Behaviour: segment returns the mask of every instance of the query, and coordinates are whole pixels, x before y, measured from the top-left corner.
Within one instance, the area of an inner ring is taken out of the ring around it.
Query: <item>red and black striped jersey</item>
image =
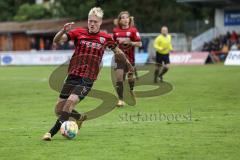
[[[138,30],[134,27],[130,27],[127,29],[122,29],[118,27],[117,27],[113,29],[113,37],[114,39],[119,45],[119,47],[126,55],[130,63],[134,64],[135,62],[135,56],[134,51],[135,47],[134,46],[119,44],[119,42],[120,41],[130,41],[128,40],[135,42],[141,41],[141,39]]]
[[[100,66],[104,52],[107,46],[111,49],[116,48],[116,44],[111,35],[108,34],[104,32],[93,33],[89,33],[87,29],[83,28],[77,28],[68,32],[67,35],[69,40],[73,40],[75,45],[75,49],[74,53],[71,58],[68,70],[68,74],[75,75],[82,77],[85,77],[94,80],[96,80],[100,69]]]

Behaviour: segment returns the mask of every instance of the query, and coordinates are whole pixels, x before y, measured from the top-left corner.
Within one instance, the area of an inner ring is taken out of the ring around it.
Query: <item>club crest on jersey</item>
[[[100,37],[100,42],[103,43],[105,42],[105,38],[104,37]]]
[[[131,32],[126,32],[126,35],[129,37],[131,34]]]

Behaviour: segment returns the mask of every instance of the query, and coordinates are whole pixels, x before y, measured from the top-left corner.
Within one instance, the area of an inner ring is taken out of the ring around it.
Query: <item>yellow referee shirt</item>
[[[154,41],[154,47],[159,54],[167,54],[172,50],[173,50],[172,44],[171,41],[171,35],[169,35],[165,36],[161,34],[162,35],[160,35],[157,37],[156,38]]]

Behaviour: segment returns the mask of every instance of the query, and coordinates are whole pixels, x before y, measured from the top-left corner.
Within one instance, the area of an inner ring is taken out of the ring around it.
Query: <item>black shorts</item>
[[[169,54],[159,54],[161,53],[156,52],[156,63],[163,64],[163,63],[166,64],[170,64]]]
[[[67,79],[66,79],[60,94],[59,97],[63,99],[67,99],[70,95],[70,94],[74,94],[78,95],[78,96],[80,100],[84,99],[84,97],[88,94],[91,89],[93,85],[94,80],[91,80],[91,79],[78,76],[74,75],[68,75]]]

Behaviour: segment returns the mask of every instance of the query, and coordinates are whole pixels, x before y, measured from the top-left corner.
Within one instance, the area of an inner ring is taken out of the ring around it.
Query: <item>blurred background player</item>
[[[154,76],[154,83],[158,83],[158,77],[162,83],[163,80],[163,76],[169,69],[169,65],[167,64],[170,64],[169,54],[173,49],[171,39],[171,35],[168,34],[168,28],[165,26],[164,25],[161,29],[161,33],[154,41],[154,47],[156,50],[156,66]]]
[[[100,32],[100,27],[102,23],[103,12],[101,8],[95,7],[90,10],[88,17],[88,29],[81,28],[79,27],[70,31],[71,25],[74,23],[69,23],[65,24],[63,28],[56,34],[54,38],[54,42],[60,44],[58,43],[65,42],[71,40],[75,42],[75,50],[70,62],[68,70],[68,76],[64,84],[57,103],[55,109],[56,114],[59,116],[55,124],[50,131],[45,134],[42,139],[45,140],[50,141],[54,135],[58,132],[63,122],[69,120],[69,117],[72,117],[77,120],[81,122],[87,118],[86,116],[83,116],[77,112],[74,108],[79,101],[83,100],[85,96],[89,93],[98,74],[101,61],[106,47],[112,49],[119,61],[125,61],[129,70],[133,71],[134,70],[130,63],[127,59],[124,54],[117,46],[115,42],[110,35],[104,32]]]
[[[118,43],[119,48],[123,51],[130,62],[134,67],[135,65],[135,56],[134,52],[135,47],[141,47],[142,45],[141,39],[138,31],[136,27],[134,27],[134,21],[133,17],[131,17],[128,11],[123,11],[119,13],[118,18],[115,22],[117,26],[113,30],[113,36],[114,40]],[[115,60],[117,66],[116,67],[116,89],[118,96],[119,99],[117,103],[117,106],[122,106],[124,105],[123,96],[123,80],[125,79],[126,73],[126,64],[122,62]],[[133,91],[134,87],[135,80],[133,76],[133,73],[128,73],[128,81],[130,89],[130,93],[133,97],[135,100],[135,95]],[[136,72],[136,67],[134,72],[135,74]]]

